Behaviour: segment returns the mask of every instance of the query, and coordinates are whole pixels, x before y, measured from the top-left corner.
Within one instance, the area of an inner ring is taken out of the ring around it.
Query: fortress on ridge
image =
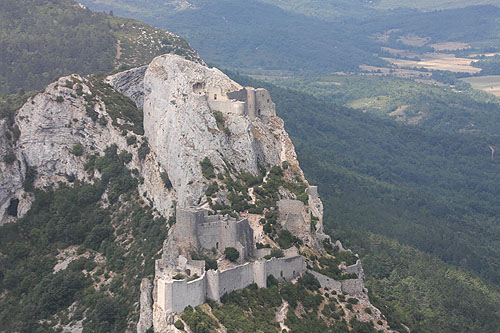
[[[299,255],[297,248],[293,247],[283,251],[284,256],[280,258],[268,258],[271,248],[255,249],[254,232],[246,216],[239,219],[220,215],[209,215],[207,210],[196,207],[182,208],[177,206],[176,224],[168,238],[167,245],[163,252],[163,258],[156,260],[155,274],[156,278],[156,296],[155,305],[163,315],[182,312],[187,306],[195,306],[205,303],[207,299],[219,301],[224,294],[244,288],[254,283],[259,287],[267,287],[267,278],[272,275],[279,280],[293,280],[308,271],[317,277],[322,286],[349,294],[359,294],[364,292],[363,271],[360,262],[346,268],[346,272],[358,274],[358,279],[336,281],[322,274],[308,270],[303,256]],[[303,233],[310,232],[310,220],[301,201],[293,200],[282,200],[278,202],[280,221],[287,230]],[[210,253],[221,259],[227,247],[236,248],[240,254],[238,264],[228,265],[214,269],[206,270],[206,260],[191,260],[187,258],[194,253]]]
[[[210,108],[215,111],[220,111],[224,113],[232,113],[238,115],[248,115],[250,119],[254,119],[262,117],[275,116],[276,114],[276,107],[269,93],[266,89],[262,88],[245,87],[239,90],[226,92],[219,87],[205,87],[205,83],[197,83],[193,85],[193,92],[199,95],[206,96],[207,101]]]
[[[283,258],[257,259],[251,262],[247,260],[256,255],[261,256],[269,251],[256,251],[254,245],[254,234],[247,218],[236,219],[228,216],[214,215],[209,215],[207,210],[200,208],[178,208],[175,228],[169,238],[174,241],[176,246],[182,254],[177,257],[162,258],[156,261],[156,275],[160,277],[157,281],[157,303],[164,313],[175,313],[182,312],[187,305],[196,306],[202,304],[208,299],[219,301],[224,294],[244,288],[255,282],[259,287],[267,287],[267,277],[271,275],[282,280],[289,280],[305,272],[306,268],[304,258],[300,256],[295,248],[287,250]],[[221,255],[227,247],[236,248],[240,254],[240,264],[232,267],[205,271],[205,260],[187,260],[187,250],[200,253],[210,251]],[[188,275],[187,279],[179,279],[174,278],[177,274]]]

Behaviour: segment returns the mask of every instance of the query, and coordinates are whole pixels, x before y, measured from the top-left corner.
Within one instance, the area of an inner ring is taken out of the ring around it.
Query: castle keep
[[[271,99],[269,92],[265,89],[261,88],[245,87],[239,90],[233,91],[223,91],[223,89],[219,87],[205,87],[205,83],[197,83],[193,85],[193,93],[206,97],[209,106],[211,110],[234,114],[243,116],[246,115],[251,119],[273,116],[276,115],[276,108],[275,104]]]

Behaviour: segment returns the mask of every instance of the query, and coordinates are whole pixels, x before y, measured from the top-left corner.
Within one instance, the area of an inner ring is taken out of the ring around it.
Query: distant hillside
[[[12,93],[21,88],[25,90],[40,89],[57,77],[71,73],[88,74],[101,71],[108,72],[122,65],[135,66],[147,63],[155,56],[162,53],[175,52],[193,58],[198,56],[184,40],[172,34],[133,20],[116,18],[103,13],[94,13],[75,2],[70,0],[6,0],[0,2],[0,94]]]
[[[446,9],[463,8],[468,6],[481,5],[498,5],[498,1],[494,0],[447,0],[443,1],[427,0],[416,1],[406,0],[380,0],[370,1],[358,0],[356,1],[342,0],[331,1],[327,0],[311,1],[299,0],[261,0],[263,2],[276,5],[286,10],[311,16],[326,18],[333,18],[345,16],[362,15],[371,10],[379,10],[408,9],[417,9],[423,11],[429,11]]]
[[[165,1],[152,0],[136,1],[82,0],[84,4],[95,10],[113,10],[115,14],[142,20],[154,26],[165,28],[186,38],[206,61],[247,72],[259,72],[277,74],[318,72],[357,71],[360,64],[383,65],[387,63],[373,55],[378,49],[378,45],[365,34],[351,29],[343,22],[332,23],[286,11],[276,6],[253,0],[229,0],[213,1],[199,0],[182,2],[185,6],[172,7],[174,3],[181,4],[177,1],[166,1],[170,6],[164,6]]]
[[[412,7],[387,10],[384,2],[369,3],[364,1],[311,1],[205,0],[174,1],[146,0],[81,0],[84,4],[95,10],[113,11],[119,15],[142,20],[152,25],[172,31],[186,38],[208,62],[244,73],[278,77],[289,76],[301,76],[339,72],[359,72],[361,65],[390,67],[383,58],[388,57],[387,50],[383,51],[381,47],[409,50],[418,54],[434,51],[432,43],[458,42],[473,46],[464,52],[472,53],[493,52],[498,49],[500,25],[497,20],[500,8],[481,1],[466,2],[469,7],[425,12]],[[418,38],[425,41],[422,45],[409,45],[403,41]],[[411,2],[403,1],[403,7]]]

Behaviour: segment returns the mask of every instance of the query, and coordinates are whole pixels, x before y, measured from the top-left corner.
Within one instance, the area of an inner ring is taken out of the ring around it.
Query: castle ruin
[[[224,91],[219,87],[205,87],[205,83],[195,83],[193,86],[193,93],[206,97],[208,104],[211,110],[218,111],[225,113],[230,113],[243,116],[247,116],[252,119],[267,117],[276,115],[276,107],[269,93],[266,89],[262,88],[245,87],[236,91]]]

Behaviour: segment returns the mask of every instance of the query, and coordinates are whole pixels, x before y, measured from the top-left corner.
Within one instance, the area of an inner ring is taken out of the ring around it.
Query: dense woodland
[[[76,72],[84,74],[88,74],[100,71],[109,71],[113,69],[113,63],[116,53],[116,40],[108,24],[105,14],[91,13],[88,9],[75,8],[76,4],[72,2],[63,0],[52,1],[28,0],[5,0],[0,3],[0,57],[0,93],[13,93],[20,87],[27,91],[41,88],[53,80],[63,75]]]
[[[500,121],[500,101],[493,96],[477,90],[471,89],[469,85],[460,81],[454,86],[442,86],[429,83],[421,83],[411,79],[404,79],[391,76],[375,76],[331,75],[316,77],[301,77],[276,80],[272,81],[279,86],[292,88],[312,95],[326,102],[343,105],[369,112],[374,115],[407,123],[441,131],[454,132],[465,132],[471,134],[498,134],[498,125]]]

